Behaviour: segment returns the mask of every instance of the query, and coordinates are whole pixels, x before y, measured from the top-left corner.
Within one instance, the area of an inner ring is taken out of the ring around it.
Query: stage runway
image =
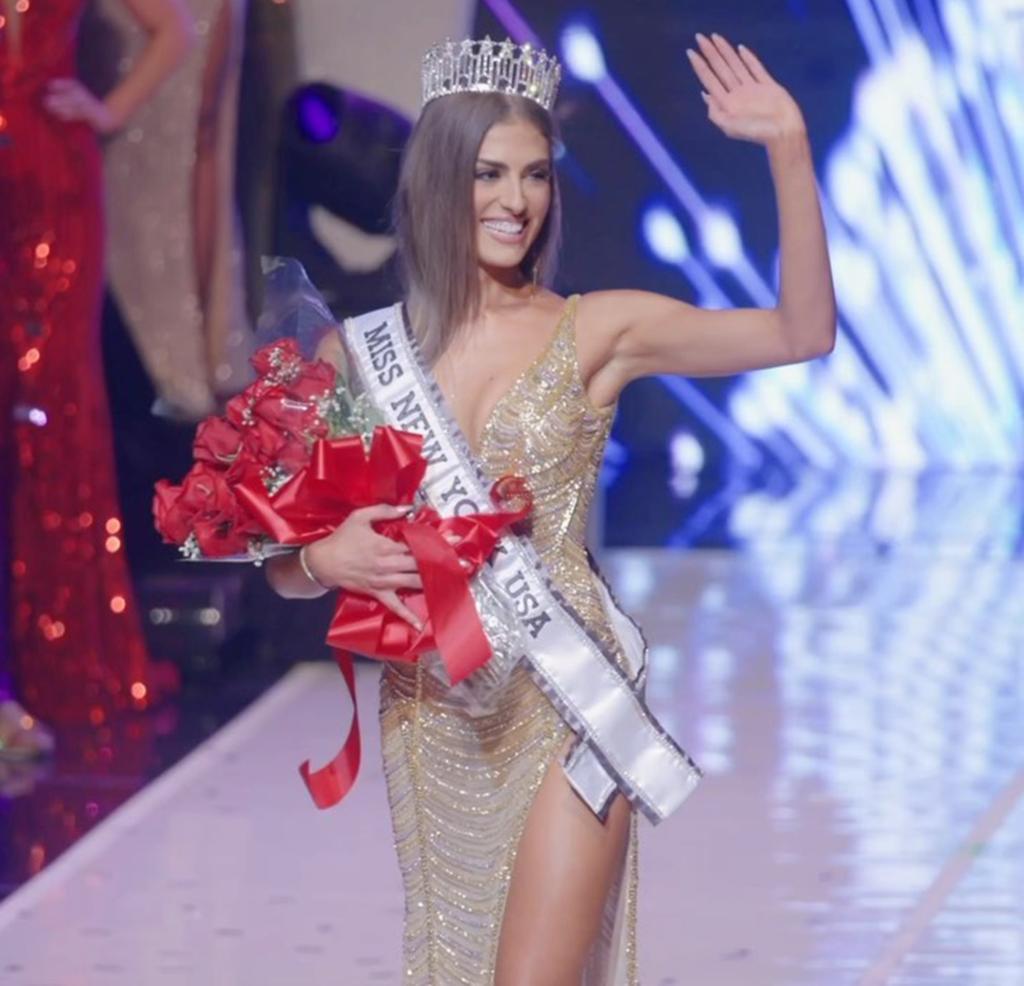
[[[843,986],[849,984],[1020,986],[1024,981],[1024,563],[939,544],[881,551],[779,543],[742,552],[609,551],[604,564],[622,602],[643,624],[651,646],[649,699],[657,714],[707,771],[698,792],[663,826],[642,828],[640,952],[643,986]],[[310,803],[295,768],[308,755],[316,765],[332,754],[345,732],[348,713],[338,672],[327,664],[301,664],[240,716],[151,784],[0,905],[0,979],[7,986],[205,984],[339,986],[400,982],[400,887],[391,845],[375,721],[377,668],[363,665],[358,676],[365,742],[363,772],[354,794],[339,808],[319,813]]]

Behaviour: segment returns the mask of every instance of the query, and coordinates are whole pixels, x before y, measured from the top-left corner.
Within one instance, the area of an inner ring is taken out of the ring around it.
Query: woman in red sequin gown
[[[6,545],[10,576],[10,630],[14,691],[32,713],[55,724],[101,723],[115,710],[144,707],[149,694],[148,661],[125,557],[99,337],[104,245],[99,136],[119,128],[179,63],[192,40],[192,24],[179,0],[125,0],[150,35],[149,44],[122,83],[101,102],[76,79],[76,34],[86,0],[0,0],[0,455],[9,519]],[[32,748],[32,737],[0,731],[0,746]],[[16,706],[9,693],[3,709]]]

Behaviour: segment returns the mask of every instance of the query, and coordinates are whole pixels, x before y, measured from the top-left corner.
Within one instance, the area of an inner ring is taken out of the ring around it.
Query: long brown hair
[[[533,124],[547,140],[553,156],[557,135],[552,116],[535,102],[523,97],[498,93],[458,93],[437,98],[426,106],[414,129],[403,158],[395,206],[395,223],[409,315],[426,357],[432,362],[442,353],[456,332],[479,311],[480,297],[473,198],[473,186],[477,154],[487,132],[495,124],[517,118]],[[525,278],[551,283],[560,240],[561,210],[557,178],[552,168],[550,208],[542,228],[521,266]]]

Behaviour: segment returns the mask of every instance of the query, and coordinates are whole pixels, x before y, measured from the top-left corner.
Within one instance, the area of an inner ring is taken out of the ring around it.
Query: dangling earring
[[[541,273],[539,261],[535,261],[532,268],[532,283],[534,290],[539,286]]]

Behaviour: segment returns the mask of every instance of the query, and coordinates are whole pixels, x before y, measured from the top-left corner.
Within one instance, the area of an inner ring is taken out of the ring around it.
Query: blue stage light
[[[596,84],[607,75],[607,68],[601,46],[592,32],[582,24],[575,23],[567,26],[562,32],[561,45],[564,60],[570,72],[583,81]]]
[[[739,265],[743,257],[743,249],[740,235],[735,223],[729,215],[722,210],[710,209],[703,215],[701,225],[701,237],[705,252],[711,261],[721,268],[733,268]]]
[[[669,210],[662,206],[652,206],[644,213],[642,222],[644,237],[649,248],[656,258],[667,264],[680,264],[687,260],[690,254],[688,243],[682,227],[678,220]]]
[[[686,430],[680,430],[670,437],[668,444],[669,459],[672,469],[670,484],[672,490],[679,498],[688,498],[696,491],[701,473],[705,465],[706,453],[697,436]]]

